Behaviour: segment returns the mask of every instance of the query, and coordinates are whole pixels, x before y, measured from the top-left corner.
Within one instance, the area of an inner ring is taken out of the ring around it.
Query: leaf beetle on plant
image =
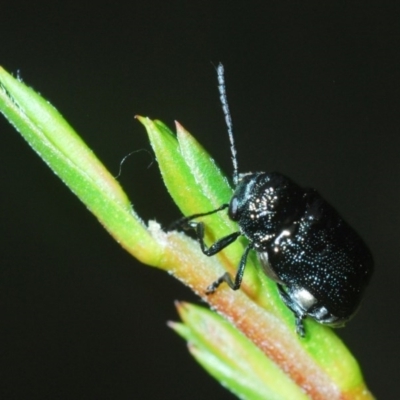
[[[206,293],[211,295],[225,281],[234,291],[240,288],[249,252],[255,250],[267,276],[276,282],[280,297],[295,316],[296,331],[300,336],[305,337],[303,320],[308,316],[323,324],[334,327],[343,326],[358,310],[365,288],[369,282],[373,271],[373,258],[367,246],[355,231],[344,221],[333,207],[314,189],[302,188],[286,176],[276,172],[269,173],[259,172],[239,173],[231,119],[225,88],[224,69],[221,63],[217,68],[219,92],[229,136],[233,166],[233,176],[234,192],[230,202],[214,210],[185,217],[177,222],[180,226],[194,228],[203,253],[208,256],[213,256],[235,241],[241,234],[249,240],[241,258],[234,279],[227,272],[208,287]],[[239,230],[220,239],[208,247],[204,241],[205,226],[203,222],[196,222],[194,219],[216,213],[228,208],[228,217],[238,224]]]

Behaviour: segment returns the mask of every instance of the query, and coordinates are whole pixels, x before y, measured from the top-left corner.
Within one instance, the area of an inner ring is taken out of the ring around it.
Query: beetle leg
[[[226,273],[219,278],[207,287],[206,294],[210,294],[214,293],[217,288],[224,282],[228,284],[231,289],[236,290],[240,288],[246,264],[248,254],[252,247],[251,245],[248,245],[245,250],[241,258],[238,269],[235,276],[235,278],[233,281],[229,273]],[[222,240],[226,238],[220,239]]]
[[[303,321],[306,316],[307,315],[296,315],[295,313],[295,317],[296,333],[300,336],[304,338],[305,336],[305,330],[304,326]]]
[[[182,227],[180,228],[186,229],[194,226],[193,225],[190,221],[196,218],[202,217],[214,214],[225,209],[229,207],[229,204],[223,204],[218,208],[214,210],[207,212],[203,213],[199,213],[188,216],[185,216],[179,219],[170,225],[168,229],[169,231],[178,228]]]
[[[291,298],[285,290],[281,284],[277,284],[278,290],[281,298],[285,304],[293,313],[295,317],[296,332],[299,336],[304,337],[305,337],[305,331],[303,321],[307,315],[307,314],[302,311]]]
[[[200,222],[189,222],[189,226],[195,229],[197,238],[199,242],[203,253],[208,256],[212,256],[219,252],[229,245],[234,242],[241,233],[238,231],[230,234],[220,239],[209,247],[205,244],[204,239],[204,223]]]

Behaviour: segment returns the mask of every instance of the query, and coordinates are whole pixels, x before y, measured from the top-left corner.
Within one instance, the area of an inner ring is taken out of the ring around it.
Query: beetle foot
[[[204,292],[208,295],[213,294],[222,283],[225,282],[234,290],[235,290],[238,288],[234,287],[234,284],[230,276],[228,273],[226,273],[223,275],[207,287],[206,292]]]
[[[213,294],[223,281],[222,278],[222,277],[215,281],[207,287],[205,292],[207,296],[208,295]]]
[[[303,322],[305,315],[295,315],[296,319],[295,323],[296,325],[296,333],[300,336],[304,338],[305,336],[305,330]]]

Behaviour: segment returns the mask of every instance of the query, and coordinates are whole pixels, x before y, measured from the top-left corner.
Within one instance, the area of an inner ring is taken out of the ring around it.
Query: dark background
[[[279,170],[303,185],[317,188],[363,236],[372,249],[376,262],[376,271],[359,314],[345,329],[338,331],[358,359],[370,388],[381,399],[400,399],[399,368],[399,209],[399,55],[399,10],[377,2],[373,6],[363,3],[306,1],[298,2],[250,1],[235,5],[231,2],[153,2],[81,2],[16,2],[0,7],[0,64],[46,96],[63,114],[116,176],[121,159],[131,151],[150,148],[143,128],[132,116],[139,114],[160,119],[171,126],[177,119],[211,151],[227,174],[232,172],[227,136],[220,107],[213,64],[224,62],[241,170]],[[0,398],[5,399],[69,399],[73,398],[144,399],[229,399],[234,397],[211,378],[189,357],[183,341],[165,325],[167,320],[177,320],[173,300],[195,300],[189,290],[163,272],[139,264],[117,245],[85,208],[32,151],[7,122],[0,117],[1,146],[0,353]],[[141,216],[168,224],[180,215],[164,190],[156,163],[147,169],[152,156],[139,151],[125,162],[120,180]]]

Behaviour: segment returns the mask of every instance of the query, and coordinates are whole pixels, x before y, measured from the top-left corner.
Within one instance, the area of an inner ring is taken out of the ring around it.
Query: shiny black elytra
[[[227,272],[208,287],[206,294],[212,294],[222,282],[226,282],[234,291],[240,288],[248,254],[254,248],[266,274],[276,282],[280,296],[295,317],[297,334],[305,336],[303,320],[308,315],[320,323],[335,327],[343,326],[356,312],[373,271],[373,260],[370,251],[359,236],[319,194],[316,190],[303,188],[281,174],[260,172],[239,174],[232,130],[232,124],[225,91],[224,70],[221,63],[217,69],[220,95],[230,140],[234,171],[233,178],[235,189],[229,204],[224,204],[216,210],[183,218],[177,223],[182,226],[194,228],[203,253],[208,256],[214,255],[232,243],[241,235],[245,236],[249,242],[242,256],[234,280]],[[238,223],[239,231],[230,234],[207,247],[204,241],[204,224],[192,220],[218,212],[227,208],[230,219]]]

